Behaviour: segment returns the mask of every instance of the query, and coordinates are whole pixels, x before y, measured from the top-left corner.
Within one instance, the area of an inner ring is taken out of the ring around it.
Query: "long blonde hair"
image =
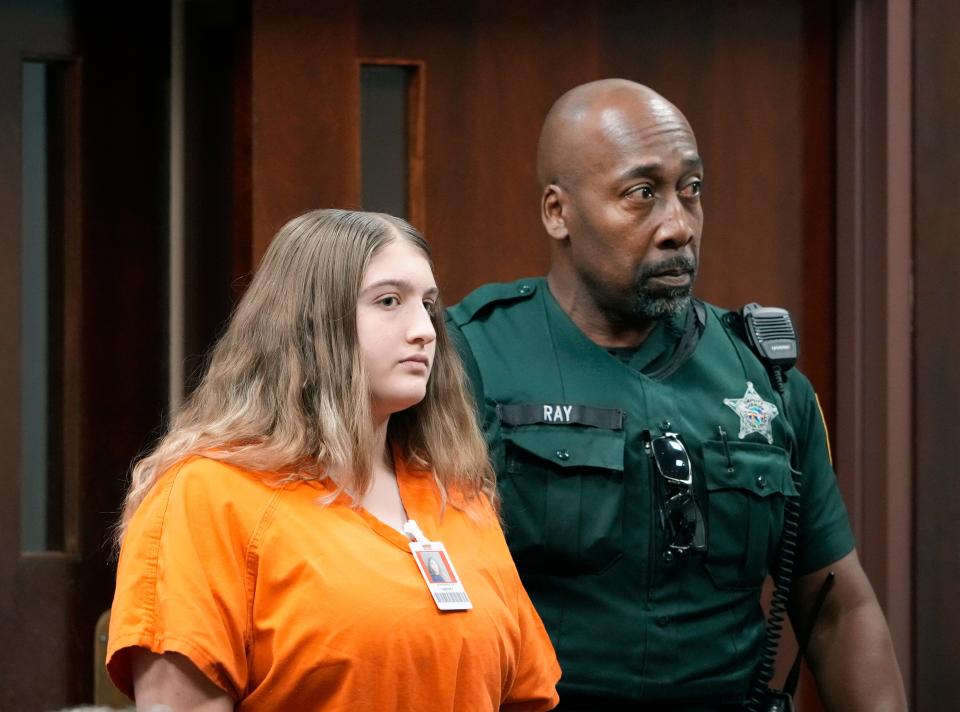
[[[357,345],[356,306],[363,275],[375,252],[396,239],[409,240],[430,259],[430,248],[422,236],[405,221],[385,214],[316,209],[287,222],[274,237],[250,286],[237,307],[225,332],[211,351],[205,375],[151,453],[135,462],[117,533],[118,543],[135,511],[161,474],[190,455],[199,455],[286,479],[316,479],[330,475],[339,492],[346,492],[357,501],[371,483],[373,424],[367,382]],[[445,328],[440,304],[431,318],[436,332],[436,353],[425,396],[420,403],[391,417],[387,437],[412,466],[432,470],[445,503],[453,490],[468,501],[482,494],[495,502],[494,475],[466,385],[465,374]]]

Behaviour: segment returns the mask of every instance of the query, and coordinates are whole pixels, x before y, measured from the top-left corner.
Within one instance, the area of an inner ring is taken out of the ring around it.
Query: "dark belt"
[[[633,700],[568,694],[561,694],[560,704],[555,708],[555,712],[738,712],[743,709],[741,704],[718,702],[712,702],[708,700],[685,701],[665,700],[658,701],[644,700]]]

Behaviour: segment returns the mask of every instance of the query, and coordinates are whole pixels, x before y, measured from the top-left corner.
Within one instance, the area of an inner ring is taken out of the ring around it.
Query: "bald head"
[[[583,84],[561,96],[545,119],[538,147],[538,171],[541,184],[541,220],[551,241],[549,287],[561,307],[590,338],[604,345],[637,345],[657,320],[678,312],[688,304],[696,272],[703,218],[700,197],[704,167],[689,123],[675,106],[647,87],[619,78]]]
[[[538,143],[537,168],[541,189],[549,184],[574,185],[585,168],[584,163],[585,147],[643,124],[681,124],[693,135],[687,120],[679,110],[662,96],[646,86],[625,79],[604,79],[580,85],[563,94],[552,106],[545,119]]]

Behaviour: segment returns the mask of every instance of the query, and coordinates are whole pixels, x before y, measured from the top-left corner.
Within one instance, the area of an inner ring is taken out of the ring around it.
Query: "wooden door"
[[[131,457],[149,441],[166,401],[166,106],[165,87],[168,71],[168,13],[161,3],[155,9],[23,0],[0,6],[0,177],[0,323],[0,426],[6,437],[0,455],[0,651],[0,710],[47,710],[92,701],[94,624],[111,599],[114,579],[110,538]]]
[[[47,175],[67,167],[68,159],[54,137],[75,139],[77,134],[53,125],[55,116],[71,115],[71,99],[64,92],[76,78],[74,21],[64,4],[50,12],[36,12],[26,2],[4,6],[0,23],[0,111],[4,129],[0,136],[0,247],[4,255],[0,285],[2,291],[0,345],[0,427],[6,435],[0,457],[3,496],[0,508],[0,637],[5,643],[0,649],[0,709],[53,707],[72,693],[65,669],[76,649],[64,633],[72,628],[70,599],[78,557],[76,545],[76,501],[67,501],[64,490],[73,475],[59,476],[72,467],[71,444],[63,438],[62,417],[70,417],[70,404],[57,396],[65,365],[64,350],[46,347],[63,335],[64,311],[60,288],[65,287],[61,268],[67,240],[75,236],[63,234],[66,222],[75,229],[74,215],[58,220],[55,214],[67,207],[64,192],[47,190],[53,183],[76,190],[75,177]],[[42,160],[46,154],[58,154],[54,171]],[[46,672],[37,670],[39,660],[52,663]],[[36,126],[23,126],[23,115],[35,120]],[[52,93],[58,94],[60,106],[53,106]],[[36,244],[25,243],[23,235],[34,238]]]

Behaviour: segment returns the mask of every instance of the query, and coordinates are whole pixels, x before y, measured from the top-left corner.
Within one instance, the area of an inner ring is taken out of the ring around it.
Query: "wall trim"
[[[913,631],[912,621],[913,519],[912,247],[912,16],[910,0],[846,0],[838,10],[837,145],[837,394],[836,467],[857,538],[860,557],[886,614],[909,697],[912,693]]]

